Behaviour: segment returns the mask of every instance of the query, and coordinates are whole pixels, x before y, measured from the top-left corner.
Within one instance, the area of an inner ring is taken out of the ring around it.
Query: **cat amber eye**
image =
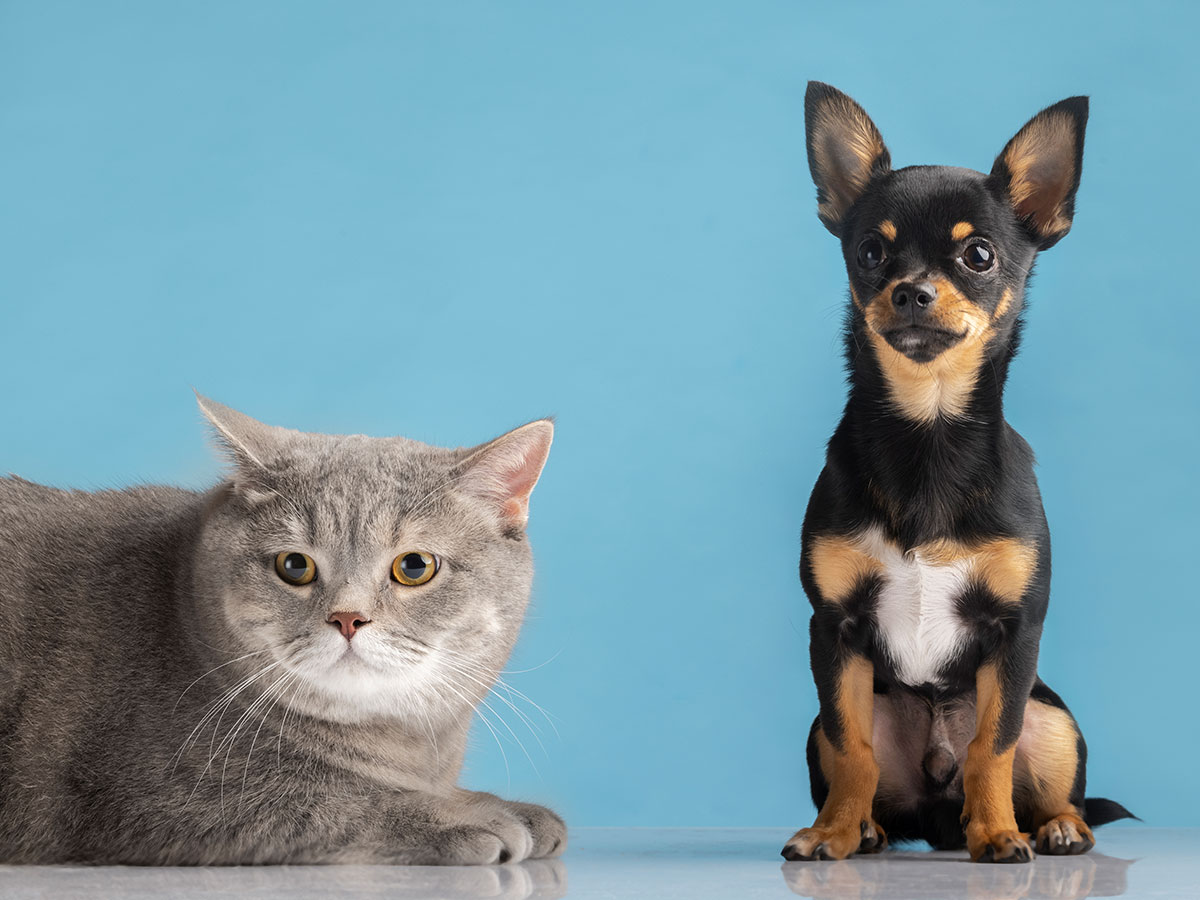
[[[296,551],[282,551],[275,557],[275,569],[280,578],[291,585],[306,585],[310,583],[316,578],[317,570],[315,561],[307,555]]]
[[[392,566],[392,574],[394,579],[402,585],[415,586],[423,584],[431,580],[437,572],[439,565],[439,560],[433,554],[422,552],[409,552],[396,557]]]

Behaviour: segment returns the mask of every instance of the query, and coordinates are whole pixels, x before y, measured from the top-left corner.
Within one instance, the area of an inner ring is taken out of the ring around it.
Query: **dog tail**
[[[1097,827],[1121,819],[1130,818],[1139,821],[1143,821],[1119,803],[1105,798],[1085,798],[1085,804],[1084,819],[1088,826]]]

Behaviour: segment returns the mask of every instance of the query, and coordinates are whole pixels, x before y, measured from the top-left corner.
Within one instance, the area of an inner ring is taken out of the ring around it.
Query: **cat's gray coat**
[[[547,456],[554,429],[548,421],[533,422],[479,448],[450,451],[399,438],[318,435],[271,427],[201,397],[201,405],[235,462],[230,480],[205,493],[159,486],[90,493],[60,490],[9,477],[0,484],[0,862],[174,864],[377,862],[424,864],[486,864],[557,855],[567,840],[562,819],[544,808],[456,787],[473,709],[493,684],[516,640],[530,592],[533,565],[524,530],[530,494]],[[426,584],[406,587],[391,576],[392,560],[409,551],[431,552],[441,561],[436,575]],[[287,584],[274,569],[281,551],[304,552],[317,563],[317,579],[306,585]],[[328,616],[347,609],[365,623],[348,639]]]

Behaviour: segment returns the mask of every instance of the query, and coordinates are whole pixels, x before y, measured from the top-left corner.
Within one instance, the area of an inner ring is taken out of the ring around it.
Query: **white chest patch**
[[[902,553],[898,547],[885,539],[881,531],[875,527],[859,537],[862,550],[879,561],[883,568],[883,583],[876,608],[876,619],[883,643],[900,680],[909,685],[942,684],[938,674],[942,667],[962,653],[970,633],[957,612],[956,601],[966,588],[972,565],[970,558],[937,565],[922,557],[920,551]]]

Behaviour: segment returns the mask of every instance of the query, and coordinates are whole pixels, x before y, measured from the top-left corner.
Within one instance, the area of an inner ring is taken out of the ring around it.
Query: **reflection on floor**
[[[563,859],[494,867],[445,869],[372,867],[136,868],[0,867],[0,896],[7,898],[47,898],[78,900],[97,898],[288,898],[361,897],[523,900],[569,896],[573,898],[789,898],[797,896],[822,900],[950,900],[1079,900],[1086,897],[1200,898],[1200,830],[1110,826],[1098,832],[1099,848],[1082,857],[1039,857],[1030,865],[975,865],[961,853],[930,853],[909,848],[840,862],[784,863],[777,854],[791,832],[787,829],[579,829],[572,832],[570,848]]]

